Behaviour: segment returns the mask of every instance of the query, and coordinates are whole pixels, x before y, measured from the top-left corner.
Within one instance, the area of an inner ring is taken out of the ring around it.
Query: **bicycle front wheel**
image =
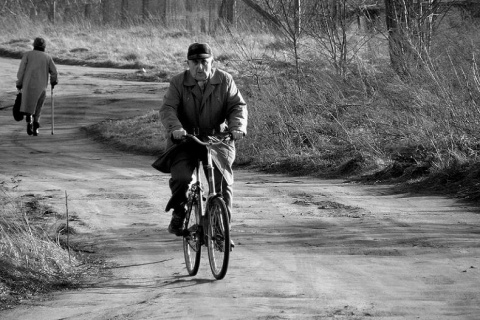
[[[211,200],[208,205],[208,226],[207,230],[208,246],[208,253],[211,270],[216,279],[223,279],[225,276],[228,268],[230,252],[231,247],[230,242],[229,217],[225,203],[223,199],[219,197],[211,198]]]
[[[189,275],[193,276],[197,274],[199,267],[201,255],[201,240],[202,242],[200,219],[200,211],[199,207],[200,205],[196,199],[192,199],[188,205],[187,212],[185,220],[185,232],[183,238],[183,245],[185,261],[187,270]]]

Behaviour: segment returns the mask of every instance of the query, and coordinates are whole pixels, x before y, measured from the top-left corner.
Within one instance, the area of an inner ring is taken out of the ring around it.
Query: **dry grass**
[[[48,234],[45,228],[49,225],[44,222],[56,214],[43,204],[41,200],[33,195],[26,195],[22,197],[13,197],[14,192],[20,181],[13,178],[11,182],[0,182],[0,310],[15,305],[20,300],[36,294],[75,286],[80,268],[80,262],[74,255],[70,255],[59,243],[57,235]]]
[[[157,155],[164,150],[166,141],[163,127],[160,121],[158,111],[152,111],[144,115],[128,119],[114,120],[107,120],[90,126],[83,129],[93,138],[98,141],[104,142],[108,145],[128,152],[152,155]]]

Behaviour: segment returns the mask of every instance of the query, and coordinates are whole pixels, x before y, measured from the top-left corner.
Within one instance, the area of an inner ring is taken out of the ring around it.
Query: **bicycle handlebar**
[[[232,135],[230,132],[226,132],[220,135],[218,134],[214,136],[210,136],[208,137],[208,141],[205,142],[201,140],[196,136],[192,134],[188,134],[184,136],[185,138],[190,139],[201,145],[206,146],[218,145],[222,143],[231,139],[232,139]],[[219,138],[219,140],[215,142],[212,138],[212,137]]]

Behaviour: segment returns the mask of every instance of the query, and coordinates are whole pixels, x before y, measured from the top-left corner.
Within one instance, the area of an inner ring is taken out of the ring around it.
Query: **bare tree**
[[[298,79],[300,71],[299,60],[300,62],[299,50],[300,40],[303,30],[301,25],[302,9],[301,0],[262,0],[262,6],[251,0],[244,0],[242,1],[268,21],[272,23],[276,30],[280,32],[291,47],[295,63],[297,78]]]
[[[227,13],[226,17],[228,22],[232,24],[234,24],[236,20],[236,0],[227,0]]]
[[[193,28],[193,8],[194,4],[193,1],[195,0],[185,0],[186,19],[186,29],[188,30],[192,30]]]
[[[295,62],[297,77],[298,78],[300,69],[299,68],[299,50],[300,40],[302,33],[302,29],[300,25],[301,17],[300,4],[300,0],[291,1],[287,0],[264,0],[265,5],[269,14],[274,17],[278,24],[279,29],[291,46]]]
[[[56,9],[56,0],[51,0],[50,4],[49,2],[48,16],[48,20],[53,24],[55,23]]]
[[[121,5],[120,14],[121,24],[122,26],[126,26],[128,17],[128,0],[121,0]]]
[[[281,24],[277,17],[271,14],[271,13],[264,9],[262,7],[252,0],[242,0],[244,3],[255,11],[261,16],[265,19],[273,24],[274,26],[279,27]]]
[[[350,28],[356,21],[356,16],[351,13],[355,11],[355,7],[351,6],[349,0],[330,0],[326,1],[319,1],[313,2],[304,15],[304,29],[306,34],[311,38],[315,40],[319,47],[318,53],[326,56],[328,60],[335,69],[338,75],[345,76],[349,59],[349,50],[356,51],[355,43],[350,45],[347,33]],[[361,46],[363,42],[362,40],[357,46]]]
[[[209,11],[208,16],[208,32],[214,32],[216,25],[215,9],[216,5],[215,4],[215,0],[208,0],[208,7]]]
[[[84,11],[84,15],[85,19],[89,20],[91,19],[92,9],[92,4],[90,3],[85,3]]]
[[[235,24],[236,16],[236,0],[222,0],[219,10],[219,11],[218,15],[221,20],[231,25]]]
[[[103,24],[107,24],[111,22],[111,15],[110,8],[109,3],[110,5],[110,0],[102,0],[102,18]]]
[[[150,10],[150,0],[142,0],[142,18],[145,22],[146,21],[150,18],[151,15]]]
[[[161,20],[165,27],[166,25],[167,27],[167,20],[168,4],[168,0],[163,0],[158,2],[160,2],[159,12],[158,12],[160,20]]]
[[[418,68],[428,56],[430,50],[432,37],[436,24],[436,17],[445,12],[447,6],[441,6],[441,0],[410,1],[398,0],[385,0],[386,18],[389,40],[389,48],[391,64],[398,75],[405,76],[409,75],[414,68]]]

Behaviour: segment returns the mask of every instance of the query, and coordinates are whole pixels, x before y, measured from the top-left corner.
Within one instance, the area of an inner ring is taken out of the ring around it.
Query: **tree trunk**
[[[169,5],[168,7],[169,1],[170,0],[163,0],[162,2],[161,0],[161,5],[159,11],[160,18],[162,22],[165,27],[168,27],[167,13],[170,11],[168,11]]]
[[[208,6],[209,10],[208,19],[208,31],[209,33],[213,33],[215,30],[216,25],[215,24],[216,20],[215,13],[215,5],[214,0],[208,0]]]
[[[121,0],[121,14],[120,12],[121,24],[122,26],[126,26],[128,17],[128,0]]]
[[[37,16],[37,12],[35,8],[33,7],[31,8],[30,9],[30,19],[34,21],[36,20]]]
[[[50,4],[48,15],[48,20],[53,24],[55,24],[56,8],[56,1],[54,0],[52,0]]]
[[[421,2],[417,2],[401,0],[385,0],[386,16],[386,24],[388,29],[390,58],[393,69],[401,76],[409,75],[412,71],[421,67],[427,62],[430,53],[431,39],[434,31],[435,17],[441,14],[441,0],[428,0]]]
[[[277,18],[261,8],[261,7],[252,0],[242,0],[245,4],[254,10],[264,18],[278,27],[282,26],[281,25],[280,21]]]
[[[108,24],[111,20],[111,16],[109,6],[109,1],[111,0],[102,0],[102,20],[104,25]]]
[[[296,36],[300,35],[301,29],[301,0],[295,0],[295,4],[294,2],[295,8],[295,18],[294,22],[295,26],[295,33],[298,35]]]
[[[200,29],[201,33],[207,33],[206,20],[203,16],[200,20]]]
[[[92,4],[90,3],[86,3],[84,9],[84,17],[86,20],[90,20],[91,18],[92,8]]]
[[[150,11],[150,0],[142,0],[142,15],[143,21],[147,21],[151,16]]]
[[[397,0],[385,0],[386,26],[387,26],[389,45],[389,50],[391,65],[395,72],[401,76],[404,76],[408,74],[408,69],[405,62],[406,55],[406,45],[403,33],[402,18],[401,14],[402,10]]]
[[[219,19],[225,23],[232,25],[235,23],[236,17],[236,0],[222,0],[219,10],[218,15]]]
[[[190,31],[194,30],[193,29],[193,19],[193,0],[185,0],[186,18],[186,29]]]
[[[226,20],[228,23],[233,25],[235,23],[236,17],[236,0],[226,0]]]

